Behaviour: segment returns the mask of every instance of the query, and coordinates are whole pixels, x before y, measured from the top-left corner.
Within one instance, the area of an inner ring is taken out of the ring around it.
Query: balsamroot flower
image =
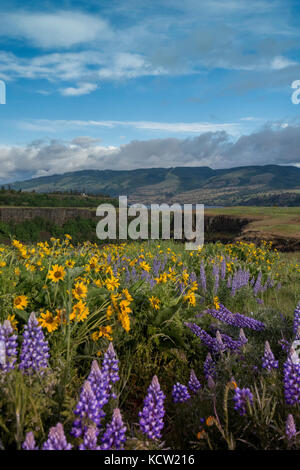
[[[194,393],[198,393],[196,392],[201,388],[201,384],[198,379],[194,371],[195,370],[191,370],[190,377],[188,385],[189,389]]]
[[[23,340],[20,357],[21,360],[19,368],[23,370],[30,374],[34,372],[39,372],[43,369],[48,368],[49,349],[48,342],[45,338],[42,329],[39,325],[34,313],[32,312],[29,318],[27,325],[24,326]]]
[[[60,423],[56,423],[58,424],[54,427],[50,428],[49,434],[48,435],[48,439],[43,445],[42,451],[43,450],[70,450],[72,449],[72,445],[67,442],[64,432],[63,425]]]
[[[15,363],[17,359],[17,335],[14,334],[13,328],[9,320],[5,320],[3,324],[0,324],[0,371],[6,372],[14,368]]]
[[[86,380],[81,391],[80,397],[74,412],[74,414],[79,417],[74,421],[73,426],[71,433],[74,437],[80,437],[84,431],[86,431],[87,427],[91,425],[99,426],[101,419],[103,415],[102,411],[99,407],[97,399],[91,387],[90,381]]]
[[[172,395],[174,403],[182,403],[186,401],[191,398],[190,395],[186,386],[177,382],[173,387],[172,391]]]
[[[283,366],[284,376],[283,380],[284,388],[285,400],[288,405],[293,405],[300,404],[300,363],[297,364],[293,362],[290,354]]]
[[[83,443],[79,445],[79,450],[101,450],[101,447],[97,445],[97,439],[99,431],[98,430],[95,426],[89,426],[86,430],[84,434]]]
[[[151,439],[161,439],[161,431],[164,425],[163,418],[165,413],[164,404],[165,396],[160,387],[157,376],[155,374],[148,389],[147,395],[144,401],[144,405],[143,409],[139,414],[139,421],[142,432],[147,435]]]
[[[107,425],[106,430],[101,440],[102,444],[101,449],[104,450],[118,450],[123,449],[123,445],[126,440],[125,434],[127,429],[124,425],[120,411],[117,407],[113,413],[112,421]]]
[[[24,443],[22,445],[22,449],[25,450],[30,450],[30,451],[34,450],[38,450],[38,448],[36,445],[34,436],[33,432],[28,432],[26,435]]]
[[[294,320],[293,329],[294,335],[297,335],[299,327],[300,327],[300,302],[299,302],[294,312]]]
[[[268,341],[265,342],[265,347],[264,354],[262,358],[262,366],[263,368],[268,370],[277,369],[278,367],[278,362],[279,361],[275,360],[274,355],[271,349]]]
[[[297,431],[296,432],[296,428],[293,416],[292,414],[289,414],[286,422],[286,426],[285,433],[287,437],[288,440],[292,440],[295,436]]]
[[[249,388],[242,388],[236,387],[235,390],[235,394],[233,398],[235,404],[234,409],[239,412],[240,415],[242,416],[246,414],[246,407],[248,402],[251,406],[253,403],[253,395],[250,390]]]

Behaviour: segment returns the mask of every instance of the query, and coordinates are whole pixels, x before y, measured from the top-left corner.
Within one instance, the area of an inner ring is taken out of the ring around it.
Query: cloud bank
[[[101,146],[100,140],[86,136],[80,136],[68,142],[56,140],[45,141],[41,140],[35,141],[26,146],[12,146],[0,147],[0,179],[3,183],[35,177],[88,169],[129,169],[155,167],[190,166],[209,166],[213,168],[227,168],[238,166],[268,164],[296,165],[300,167],[300,125],[289,125],[285,126],[270,124],[249,135],[243,135],[233,142],[230,135],[225,131],[205,132],[198,136],[182,139],[176,138],[154,139],[143,141],[133,141],[119,147],[109,147]]]

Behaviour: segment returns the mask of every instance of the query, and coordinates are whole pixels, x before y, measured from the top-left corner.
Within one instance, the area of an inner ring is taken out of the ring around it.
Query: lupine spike
[[[156,374],[153,378],[148,390],[147,396],[145,397],[143,410],[139,414],[139,421],[142,432],[147,435],[151,439],[160,439],[162,430],[164,425],[163,418],[165,413],[164,404],[165,396],[160,387]]]
[[[101,448],[97,443],[97,439],[99,431],[98,430],[95,426],[89,426],[86,430],[84,434],[83,442],[79,446],[79,450],[101,450]]]
[[[295,309],[294,314],[294,322],[293,327],[294,335],[297,335],[299,327],[300,327],[300,302],[299,302]]]
[[[189,383],[188,384],[189,388],[193,393],[197,393],[197,391],[201,388],[201,384],[198,379],[193,369],[192,368],[190,375]]]
[[[239,412],[240,415],[242,416],[246,414],[246,409],[247,403],[252,404],[253,404],[253,395],[250,390],[249,388],[242,388],[236,387],[235,390],[235,394],[233,399],[235,404],[234,409]]]
[[[245,344],[249,341],[248,340],[245,334],[243,329],[241,327],[239,335],[239,339],[241,342],[241,343]]]
[[[234,326],[241,328],[247,327],[254,330],[259,331],[264,329],[265,327],[264,323],[260,322],[260,321],[253,318],[248,317],[239,313],[233,313],[229,310],[222,304],[219,304],[219,309],[208,309],[206,312],[208,313],[218,320],[228,324]]]
[[[215,367],[215,363],[210,353],[208,353],[205,360],[204,365],[204,374],[207,380],[208,380],[208,377],[215,377],[216,373]]]
[[[80,437],[86,430],[89,425],[94,425],[98,427],[103,416],[102,411],[99,407],[96,397],[91,387],[90,381],[86,380],[81,391],[80,397],[76,407],[74,413],[78,418],[74,421],[73,426],[71,433],[74,437]]]
[[[292,414],[289,414],[286,423],[286,428],[285,432],[288,440],[292,440],[295,436],[297,432],[293,416]]]
[[[125,434],[127,429],[124,425],[120,411],[117,407],[113,413],[112,421],[107,425],[106,430],[101,440],[102,444],[101,449],[104,450],[119,450],[123,449],[126,439]]]
[[[64,433],[63,424],[59,423],[54,427],[50,429],[47,441],[43,444],[43,450],[69,450],[73,449],[71,444],[67,442],[66,437]]]
[[[41,372],[48,367],[49,349],[48,342],[45,338],[41,327],[36,319],[34,311],[30,316],[27,325],[24,326],[23,340],[20,357],[21,359],[19,368],[30,374],[34,372]]]
[[[24,443],[22,445],[22,449],[31,451],[34,450],[38,450],[38,448],[36,445],[34,436],[33,432],[28,432],[26,435]]]
[[[119,365],[118,367],[119,362],[112,343],[110,343],[108,348],[105,354],[104,353],[104,357],[102,365],[102,372],[107,376],[109,392],[111,393],[112,385],[118,381],[119,381]],[[117,398],[116,397],[113,393],[112,396],[113,398]]]
[[[92,363],[90,374],[87,379],[90,383],[93,392],[96,398],[98,405],[99,410],[102,418],[106,415],[102,409],[108,403],[109,397],[109,378],[107,374],[100,369],[98,362],[95,359]]]
[[[178,382],[175,384],[174,385],[172,391],[172,395],[174,403],[182,403],[190,399],[191,398],[187,388],[186,386]]]
[[[0,371],[6,372],[9,370],[14,369],[17,358],[17,335],[14,334],[13,328],[9,320],[5,320],[3,324],[0,324]]]
[[[292,361],[292,347],[290,353],[283,367],[284,375],[283,381],[284,387],[285,400],[288,405],[293,405],[300,404],[300,365],[298,362],[297,364]]]
[[[264,354],[262,360],[262,366],[263,368],[268,370],[277,369],[278,367],[278,361],[276,360],[275,359],[274,355],[270,347],[270,345],[268,341],[265,342],[265,347]]]

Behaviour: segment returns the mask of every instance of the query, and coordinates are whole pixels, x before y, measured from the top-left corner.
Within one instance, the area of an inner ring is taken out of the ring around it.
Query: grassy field
[[[248,207],[234,207],[209,209],[205,212],[208,214],[223,215],[233,216],[250,219],[251,221],[244,230],[244,233],[251,232],[252,234],[256,234],[263,238],[267,239],[271,237],[283,237],[287,236],[295,238],[300,238],[300,207],[280,207],[276,208],[270,207]]]
[[[171,241],[98,246],[87,242],[74,247],[69,235],[49,242],[26,245],[15,240],[12,245],[0,247],[0,440],[2,448],[89,449],[166,449],[300,449],[300,442],[294,431],[300,429],[300,370],[291,364],[290,349],[300,322],[300,269],[298,254],[279,254],[266,242],[259,247],[251,243],[209,244],[195,252],[185,251],[183,245]]]

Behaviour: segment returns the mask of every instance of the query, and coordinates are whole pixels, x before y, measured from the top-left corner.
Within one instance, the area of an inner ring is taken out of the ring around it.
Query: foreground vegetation
[[[254,244],[208,244],[196,252],[184,251],[183,245],[170,242],[149,242],[99,246],[89,243],[73,246],[70,235],[61,240],[28,245],[14,240],[11,247],[0,247],[0,407],[0,446],[5,449],[111,449],[115,448],[138,449],[273,449],[300,448],[297,432],[300,428],[300,371],[296,359],[297,353],[290,350],[300,322],[300,268],[296,258],[284,258],[266,242],[257,248]]]

